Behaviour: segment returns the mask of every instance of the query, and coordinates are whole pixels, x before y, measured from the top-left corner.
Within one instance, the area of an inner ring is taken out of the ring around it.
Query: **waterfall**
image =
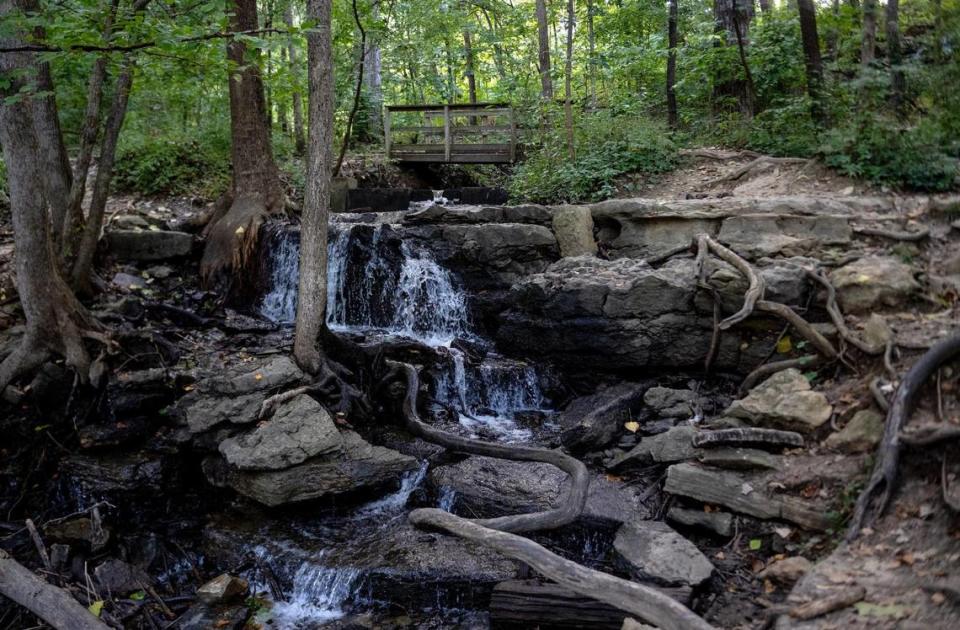
[[[274,603],[271,611],[276,627],[289,628],[304,624],[310,628],[314,624],[334,620],[342,617],[347,613],[342,609],[354,593],[356,583],[361,574],[361,570],[354,568],[332,568],[313,563],[304,562],[297,570],[293,578],[293,588],[287,601]]]
[[[452,512],[454,506],[456,501],[456,491],[452,488],[448,486],[442,486],[438,500],[438,508],[447,512]]]
[[[411,495],[422,483],[426,476],[428,468],[428,462],[424,460],[417,471],[407,472],[402,476],[400,488],[395,492],[370,503],[357,510],[356,515],[360,517],[380,516],[386,513],[398,512],[405,507]]]
[[[271,229],[268,233],[269,250],[271,255],[270,290],[263,298],[260,308],[261,315],[276,323],[291,323],[295,320],[299,269],[299,235],[280,229]]]

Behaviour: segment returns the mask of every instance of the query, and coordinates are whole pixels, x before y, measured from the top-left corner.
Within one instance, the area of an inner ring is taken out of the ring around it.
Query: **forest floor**
[[[960,521],[942,498],[956,478],[956,456],[943,447],[929,446],[908,450],[901,468],[902,481],[885,515],[853,543],[842,543],[843,522],[827,532],[812,534],[780,525],[751,526],[724,545],[704,548],[723,576],[725,592],[715,593],[705,615],[718,627],[915,628],[960,628],[960,584],[955,567],[960,560]],[[651,182],[625,176],[618,186],[619,196],[676,199],[758,198],[791,195],[892,198],[898,213],[888,226],[907,231],[930,230],[930,237],[920,242],[900,242],[878,237],[864,238],[857,253],[862,256],[893,255],[907,262],[922,281],[921,296],[907,308],[886,310],[882,315],[902,350],[892,365],[901,376],[930,344],[960,329],[957,304],[960,288],[956,203],[920,195],[901,195],[839,176],[815,162],[767,160],[755,155],[710,149],[689,153],[680,168]],[[131,295],[150,303],[160,302],[183,310],[163,313],[161,308],[145,315],[165,337],[172,340],[193,370],[215,370],[251,362],[288,348],[289,338],[260,325],[254,318],[215,306],[219,296],[198,287],[195,262],[156,265],[140,270],[119,264],[99,270],[109,287],[94,306],[109,317],[122,317]],[[818,467],[794,472],[789,482],[802,494],[845,506],[847,516],[871,462],[864,453],[838,454],[819,440],[790,455],[809,458]],[[832,428],[838,430],[857,413],[875,405],[869,383],[884,370],[881,359],[840,367],[816,383],[833,407]],[[945,367],[936,381],[926,384],[910,424],[925,427],[960,426],[960,369]],[[132,196],[115,196],[107,206],[108,223],[139,217],[145,226],[174,224],[202,211],[202,206],[187,198],[145,200]],[[19,317],[12,288],[12,231],[7,223],[0,225],[0,341],[9,341]],[[862,587],[865,594],[850,605],[803,623],[785,614],[805,603]],[[3,517],[18,511],[20,502],[42,507],[44,501],[25,485],[18,500]],[[45,442],[44,458],[56,457],[56,439],[50,431],[38,428],[34,439]],[[15,471],[57,475],[50,460]],[[854,226],[871,224],[880,217],[867,210],[852,219]],[[800,571],[788,570],[800,555],[817,563]],[[854,330],[863,331],[867,315],[849,319]],[[182,505],[167,519],[190,518]],[[158,443],[168,444],[164,428],[154,437]],[[17,451],[16,456],[37,452],[35,445]],[[22,531],[7,522],[8,537]],[[752,548],[753,537],[764,540],[761,548]],[[189,322],[190,313],[204,321]],[[3,472],[9,477],[15,464]]]

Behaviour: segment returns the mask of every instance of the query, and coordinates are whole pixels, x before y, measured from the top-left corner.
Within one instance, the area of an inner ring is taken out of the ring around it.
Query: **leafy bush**
[[[142,136],[129,138],[118,148],[115,170],[115,183],[118,191],[137,192],[145,195],[186,194],[191,193],[209,197],[217,195],[228,185],[230,160],[229,139],[224,135],[212,132],[195,136],[152,137]]]
[[[958,160],[946,152],[947,140],[935,125],[922,123],[911,127],[904,127],[891,118],[883,115],[874,115],[860,118],[852,123],[824,132],[821,150],[827,164],[852,177],[862,177],[878,183],[927,191],[943,191],[954,187],[958,174]]]
[[[614,191],[614,179],[623,174],[634,172],[653,174],[671,170],[677,163],[677,150],[664,127],[638,114],[629,113],[621,114],[605,112],[584,116],[575,130],[575,159],[568,158],[564,131],[559,128],[550,133],[541,147],[537,148],[515,171],[509,185],[510,194],[514,199],[543,203],[590,201],[611,196]]]
[[[754,117],[747,133],[746,146],[754,150],[777,156],[786,156],[809,157],[815,154],[818,148],[818,137],[819,131],[810,114],[810,100],[806,97],[798,97],[784,101]]]

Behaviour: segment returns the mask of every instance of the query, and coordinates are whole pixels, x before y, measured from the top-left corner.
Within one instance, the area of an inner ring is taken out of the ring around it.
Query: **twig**
[[[865,588],[861,586],[849,587],[837,593],[821,596],[806,604],[797,606],[790,611],[790,617],[802,620],[808,620],[816,618],[852,605],[864,599],[866,592]]]
[[[48,571],[52,571],[52,564],[46,547],[32,519],[27,518],[25,522],[25,525],[35,546],[44,566]]]

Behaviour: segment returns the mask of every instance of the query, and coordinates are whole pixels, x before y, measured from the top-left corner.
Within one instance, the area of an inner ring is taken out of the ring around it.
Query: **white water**
[[[410,497],[422,483],[426,476],[428,468],[428,462],[424,460],[417,471],[405,473],[402,478],[400,488],[395,492],[365,505],[356,511],[355,515],[362,518],[400,512],[406,505]]]
[[[354,587],[361,573],[359,569],[351,568],[334,568],[326,567],[319,563],[303,563],[293,577],[293,589],[287,601],[275,603],[271,611],[275,627],[282,628],[310,627],[314,624],[339,619],[345,615],[344,606],[354,592]]]

